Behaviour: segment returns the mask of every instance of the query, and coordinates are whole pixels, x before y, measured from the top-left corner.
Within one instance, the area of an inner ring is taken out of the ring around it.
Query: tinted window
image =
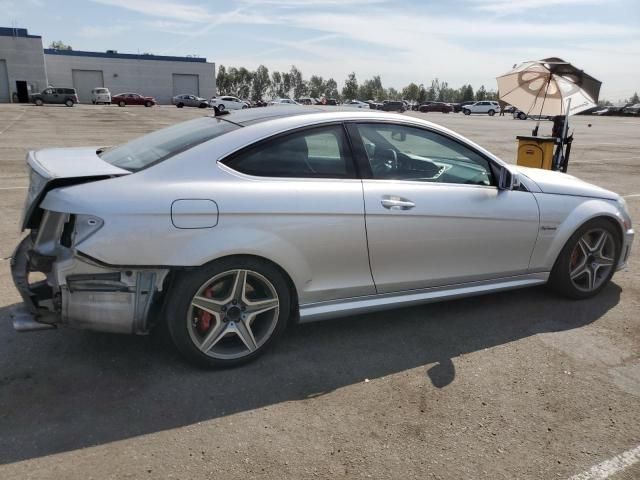
[[[226,164],[237,171],[250,175],[270,177],[334,178],[354,178],[354,171],[350,152],[342,126],[327,126],[288,134],[260,144],[232,157]]]
[[[100,154],[102,160],[121,168],[131,171],[136,171],[169,158],[176,154],[228,132],[240,128],[236,125],[226,121],[210,117],[204,117],[180,123],[143,136],[120,146],[109,149]]]
[[[475,151],[452,139],[437,133],[415,127],[386,124],[360,124],[358,129],[363,140],[366,153],[371,167],[373,178],[384,179],[413,180],[417,181],[482,185],[492,185],[493,181],[489,161]]]

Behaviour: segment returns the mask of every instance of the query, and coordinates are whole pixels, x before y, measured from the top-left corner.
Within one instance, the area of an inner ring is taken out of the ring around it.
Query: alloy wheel
[[[265,277],[255,271],[237,269],[223,272],[205,282],[192,298],[187,317],[189,335],[195,346],[203,353],[213,358],[230,360],[244,357],[258,350],[271,336],[277,324],[280,310],[280,301],[274,285]]]
[[[585,292],[591,292],[597,290],[609,277],[609,275],[614,267],[616,249],[614,237],[607,231],[603,229],[594,229],[586,232],[578,241],[571,254],[569,273],[571,281],[576,289]]]

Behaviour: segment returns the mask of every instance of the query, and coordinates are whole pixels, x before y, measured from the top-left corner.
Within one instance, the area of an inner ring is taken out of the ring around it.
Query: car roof
[[[280,118],[302,115],[335,113],[344,112],[357,113],[360,109],[356,109],[351,107],[325,106],[310,106],[288,105],[283,106],[263,107],[239,110],[234,111],[220,117],[226,120],[241,126],[246,126]],[[382,112],[371,110],[375,114],[382,114]]]

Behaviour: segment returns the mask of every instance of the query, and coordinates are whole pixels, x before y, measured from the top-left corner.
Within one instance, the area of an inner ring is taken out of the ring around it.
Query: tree
[[[274,71],[271,75],[270,95],[274,98],[278,98],[284,96],[282,92],[282,76],[280,72]]]
[[[315,98],[320,97],[325,94],[326,86],[322,76],[312,75],[309,81],[309,93],[311,97]]]
[[[270,85],[269,71],[264,65],[260,65],[253,74],[253,79],[251,87],[251,97],[253,101],[257,101],[262,100],[266,92]]]
[[[324,94],[327,98],[331,98],[338,99],[339,95],[337,83],[333,78],[329,78],[325,83],[324,88]]]
[[[357,99],[358,95],[358,83],[356,78],[356,74],[353,72],[350,73],[345,81],[345,84],[342,90],[342,94],[345,100],[353,100]]]
[[[476,101],[481,101],[486,99],[487,95],[486,89],[485,89],[484,85],[480,85],[482,86],[476,91]]]
[[[216,78],[216,88],[219,95],[228,95],[230,92],[230,80],[224,65],[220,65],[218,68],[218,72]]]
[[[59,50],[66,50],[71,51],[72,47],[71,46],[66,44],[59,40],[55,41],[52,41],[50,45],[49,44],[49,48]]]
[[[400,92],[398,92],[395,88],[391,87],[389,87],[387,91],[387,95],[388,99],[395,100],[399,100],[401,99]]]
[[[405,87],[402,91],[402,97],[407,100],[412,101],[412,102],[417,101],[420,94],[420,87],[414,83],[411,83]]]
[[[460,90],[460,101],[463,102],[470,101],[474,101],[475,97],[473,87],[469,84],[467,85],[463,85]]]
[[[427,91],[422,83],[419,86],[417,101],[420,105],[421,104],[427,101],[427,96],[428,98]]]
[[[307,85],[302,76],[302,72],[292,65],[290,72],[290,86],[293,91],[293,95],[296,99],[304,96],[308,94],[308,89]]]
[[[630,98],[629,102],[635,104],[640,103],[640,98],[637,92],[635,92],[633,96]]]

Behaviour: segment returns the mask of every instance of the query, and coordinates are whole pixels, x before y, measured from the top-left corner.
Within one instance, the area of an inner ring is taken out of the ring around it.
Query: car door
[[[234,182],[225,203],[219,203],[221,220],[227,228],[233,228],[235,220],[245,236],[257,231],[262,233],[253,240],[260,246],[274,244],[290,262],[297,262],[299,272],[304,272],[304,290],[298,292],[300,304],[375,294],[367,250],[361,180],[357,176],[349,144],[343,124],[330,124],[293,131],[259,142],[221,162],[240,176],[240,181]]]
[[[372,274],[379,294],[514,276],[526,273],[539,228],[538,206],[532,194],[526,191],[497,189],[493,162],[472,147],[442,133],[416,126],[381,123],[350,124],[349,130],[358,149],[364,174],[363,185],[369,251]]]

